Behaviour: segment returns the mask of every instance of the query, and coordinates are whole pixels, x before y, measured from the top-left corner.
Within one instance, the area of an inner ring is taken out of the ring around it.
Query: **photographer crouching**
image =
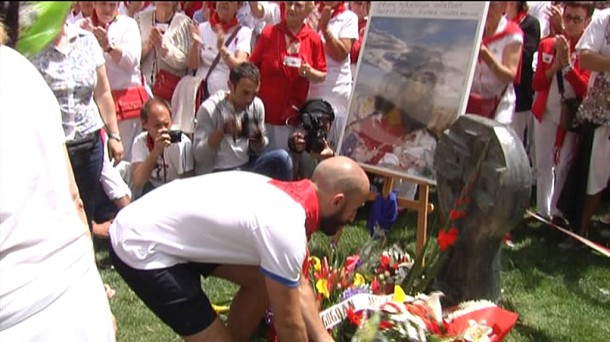
[[[299,113],[300,125],[289,137],[288,144],[293,163],[293,170],[294,180],[309,179],[312,175],[315,168],[320,161],[326,159],[335,155],[334,151],[327,141],[327,136],[335,117],[334,111],[329,103],[321,99],[310,99],[300,108]]]
[[[141,110],[140,117],[144,131],[135,138],[132,148],[132,173],[134,193],[143,195],[156,188],[175,179],[187,177],[193,174],[194,164],[192,153],[192,145],[190,139],[180,131],[169,129],[172,125],[170,104],[166,100],[159,98],[152,98],[145,103]]]

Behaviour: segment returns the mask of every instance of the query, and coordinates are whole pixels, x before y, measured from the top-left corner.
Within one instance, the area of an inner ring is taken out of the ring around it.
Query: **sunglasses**
[[[576,24],[582,23],[585,19],[579,16],[573,16],[569,14],[564,14],[563,19],[568,22],[571,21],[575,23]]]

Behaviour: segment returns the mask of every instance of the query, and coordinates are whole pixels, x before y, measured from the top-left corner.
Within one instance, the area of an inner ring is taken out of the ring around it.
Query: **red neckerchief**
[[[151,152],[154,148],[154,141],[150,135],[148,134],[147,133],[146,140],[146,144],[149,152]]]
[[[272,179],[268,182],[275,186],[290,196],[293,200],[301,205],[305,211],[306,216],[305,225],[307,240],[309,241],[313,233],[318,230],[319,218],[319,206],[317,193],[311,181],[306,179],[306,180],[287,182]]]
[[[307,35],[309,33],[307,29],[308,26],[304,23],[303,24],[299,30],[296,35],[290,30],[287,26],[286,20],[282,20],[279,24],[278,22],[278,27],[284,34],[289,36],[292,42],[297,41],[302,41]]]
[[[220,20],[217,13],[216,12],[211,15],[209,20],[211,25],[212,29],[214,29],[219,25],[220,25],[225,33],[229,31],[232,28],[238,25],[239,23],[235,15],[228,24],[221,21]]]
[[[342,2],[340,3],[334,7],[331,15],[331,19],[336,17],[347,10],[346,6],[344,2]],[[318,5],[318,11],[321,13],[325,6],[323,2],[320,2]]]
[[[106,30],[108,30],[108,29],[112,23],[113,23],[117,20],[118,16],[116,16],[108,23],[104,25],[102,25],[99,21],[96,10],[94,8],[91,18],[92,25],[95,27],[102,27]]]
[[[513,22],[519,24],[524,20],[528,13],[526,12],[528,11],[522,11],[524,12],[520,12],[513,18],[509,20]]]

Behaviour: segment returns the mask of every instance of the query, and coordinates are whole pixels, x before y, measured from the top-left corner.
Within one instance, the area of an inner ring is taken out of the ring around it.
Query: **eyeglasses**
[[[573,22],[576,24],[582,23],[584,20],[585,19],[579,16],[573,16],[569,14],[564,14],[564,16],[563,17],[566,22],[572,21]]]

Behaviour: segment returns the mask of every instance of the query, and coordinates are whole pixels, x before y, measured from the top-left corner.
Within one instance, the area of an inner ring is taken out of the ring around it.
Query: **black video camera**
[[[309,153],[320,153],[325,148],[327,135],[327,131],[326,124],[331,125],[334,120],[335,116],[334,110],[330,104],[322,99],[309,99],[301,108],[299,111],[300,123],[298,129],[303,133],[305,140],[305,150]],[[291,136],[288,143],[289,149],[293,152],[298,152]]]

